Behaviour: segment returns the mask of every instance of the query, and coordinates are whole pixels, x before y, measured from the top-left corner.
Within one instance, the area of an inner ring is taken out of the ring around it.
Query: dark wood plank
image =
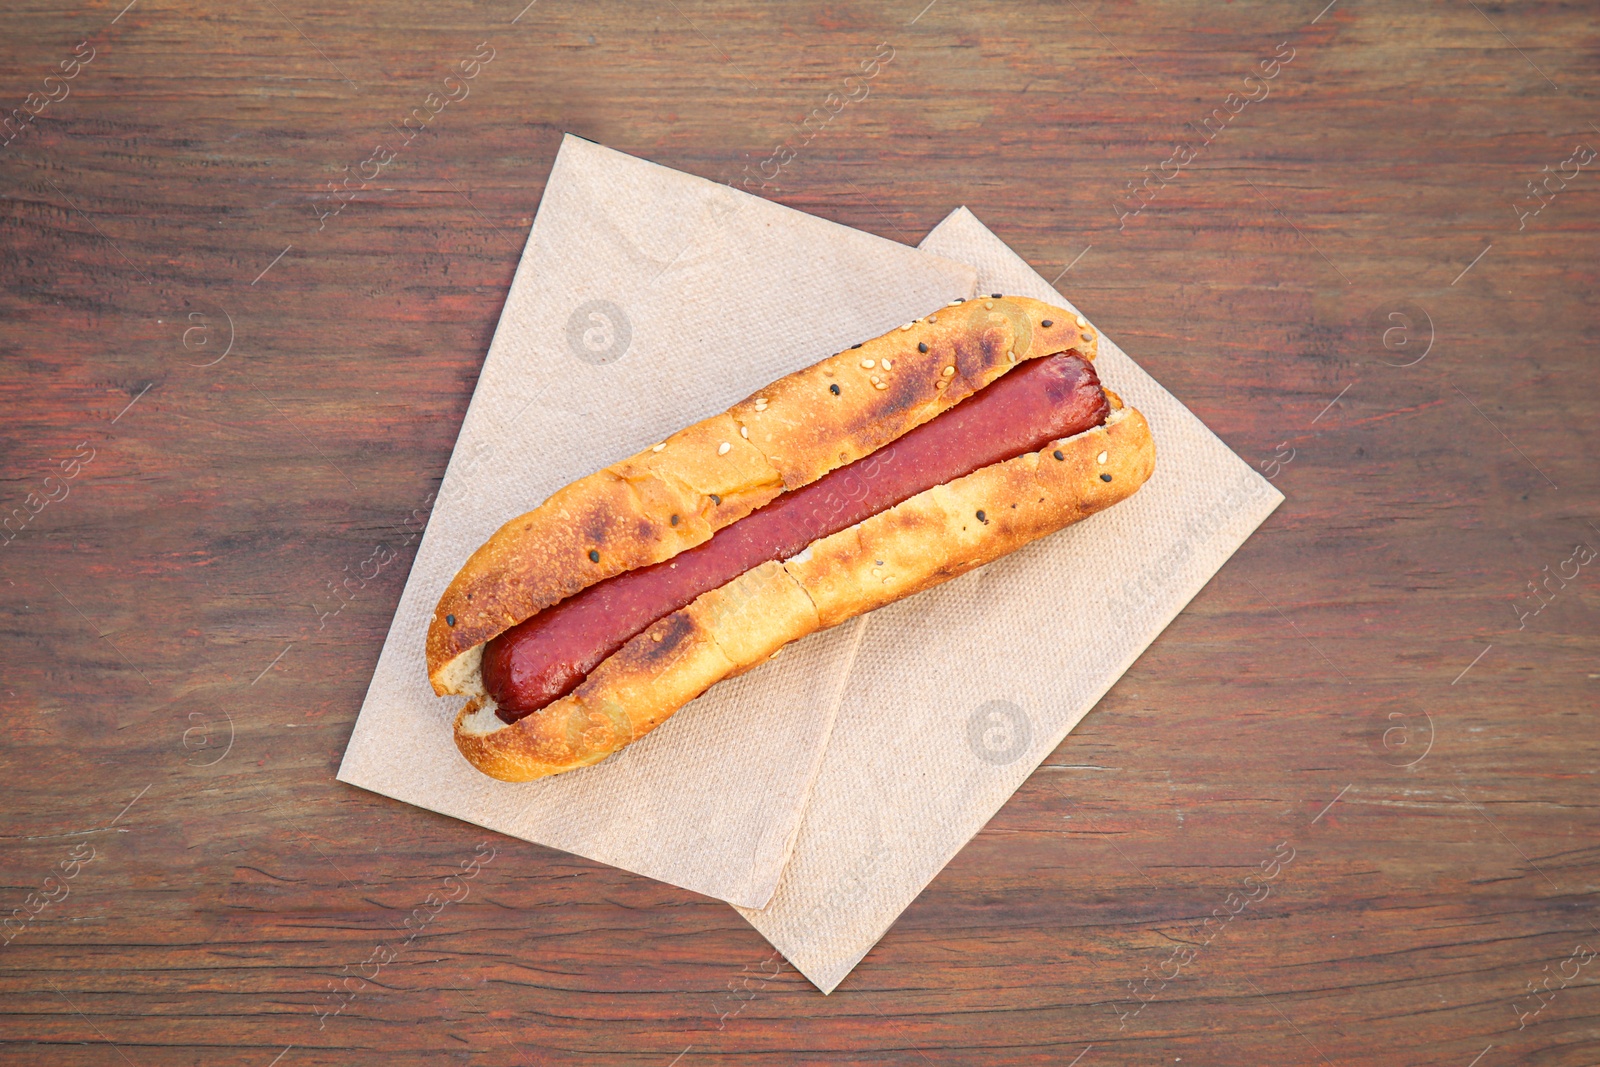
[[[1596,570],[1587,566],[1520,625],[1514,606],[1581,541],[1596,546],[1596,167],[1587,167],[1519,229],[1518,198],[1583,144],[1598,149],[1594,12],[1583,4],[935,3],[581,5],[501,3],[83,5],[11,4],[0,18],[0,91],[20,108],[81,41],[94,57],[0,156],[1,487],[14,534],[0,548],[4,806],[0,875],[8,910],[68,865],[67,891],[0,946],[0,1063],[81,1065],[854,1063],[1592,1064],[1600,1060],[1600,964],[1561,979],[1600,938],[1595,790]],[[863,99],[840,111],[763,190],[781,203],[911,243],[963,202],[1062,288],[1249,461],[1270,464],[1289,499],[835,992],[825,999],[787,966],[746,1003],[727,992],[771,957],[767,944],[723,904],[340,787],[333,778],[563,130],[715,180],[742,182],[884,42],[893,50]],[[495,51],[470,88],[341,212],[319,222],[320,196],[483,42]],[[333,1017],[329,994],[483,841],[496,850],[471,887]],[[1154,173],[1265,57],[1294,58],[1131,218],[1129,184]],[[1200,925],[1280,843],[1295,858],[1218,934]],[[400,555],[335,616],[329,586],[383,544]]]

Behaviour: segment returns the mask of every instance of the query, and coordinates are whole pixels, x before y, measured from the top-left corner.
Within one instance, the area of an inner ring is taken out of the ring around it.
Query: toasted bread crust
[[[1102,425],[1041,450],[998,463],[917,495],[850,528],[817,541],[793,561],[764,563],[652,625],[604,662],[573,693],[508,726],[495,716],[493,700],[479,693],[457,716],[454,735],[459,749],[479,770],[505,781],[524,781],[592,764],[646,734],[716,682],[758,665],[788,642],[941,583],[1114,504],[1135,492],[1154,470],[1155,451],[1145,418],[1133,408],[1120,408]]]
[[[535,509],[506,523],[465,562],[439,601],[425,641],[429,676],[436,693],[474,693],[479,645],[543,609],[617,573],[660,562],[694,546],[778,496],[866,455],[939,414],[1025,360],[1071,351],[1093,360],[1097,338],[1068,311],[1024,297],[982,297],[954,304],[778,380],[725,412],[681,430],[664,442],[564,487]]]

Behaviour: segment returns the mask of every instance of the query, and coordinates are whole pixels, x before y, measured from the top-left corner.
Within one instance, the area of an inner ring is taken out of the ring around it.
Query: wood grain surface
[[[0,11],[0,99],[12,124],[1,152],[0,697],[2,709],[0,1063],[68,1065],[754,1064],[1585,1065],[1600,1063],[1600,820],[1596,808],[1600,507],[1596,506],[1599,29],[1593,4],[1451,0],[1255,2],[566,3],[561,0],[252,0],[228,4],[15,1]],[[335,773],[563,131],[908,243],[964,203],[1288,495],[1283,505],[830,997],[819,995],[725,904],[340,786]],[[444,878],[478,856],[468,896],[433,913]],[[396,932],[417,907],[429,918],[414,938]]]

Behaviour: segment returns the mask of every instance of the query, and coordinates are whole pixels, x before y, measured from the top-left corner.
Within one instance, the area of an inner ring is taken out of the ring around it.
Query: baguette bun
[[[787,643],[958,576],[1130,496],[1154,471],[1154,447],[1145,418],[1105,389],[1113,410],[1103,425],[924,491],[847,529],[819,539],[790,560],[763,563],[655,622],[598,665],[573,692],[510,724],[501,720],[480,672],[485,642],[549,606],[613,575],[671,558],[774,499],[881,447],[987,385],[1023,360],[1070,352],[1093,360],[1096,335],[1068,311],[1024,297],[982,297],[950,306],[781,379],[731,408],[555,493],[540,507],[507,523],[467,560],[440,600],[426,640],[429,675],[436,692],[470,697],[455,720],[456,745],[474,766],[499,780],[524,781],[593,764],[649,732],[713,684],[759,665]]]
[[[1072,351],[1093,360],[1097,337],[1070,312],[1024,297],[982,297],[956,303],[780,379],[729,409],[674,434],[665,441],[568,485],[533,510],[506,523],[464,563],[440,600],[425,637],[429,678],[437,694],[473,693],[482,645],[511,626],[605,578],[665,560],[700,543],[788,489],[797,488],[870,453],[949,408],[1027,359]]]

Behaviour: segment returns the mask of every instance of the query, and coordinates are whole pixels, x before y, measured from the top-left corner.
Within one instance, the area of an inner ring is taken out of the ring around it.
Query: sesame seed
[[[870,573],[875,577],[881,577],[883,572],[880,568],[873,567]]]
[[[1080,314],[1075,317],[1075,321],[1078,327],[1083,328],[1088,326],[1088,322],[1085,317]]]
[[[861,348],[863,343],[858,343],[851,346],[852,350]]]
[[[913,326],[915,322],[908,322],[899,327],[903,331],[910,330]]]
[[[943,389],[949,384],[948,379],[940,379],[935,381],[935,389]]]
[[[1101,481],[1109,483],[1113,480],[1113,476],[1108,473],[1102,473],[1100,476]]]
[[[952,365],[944,367],[941,373],[945,377],[950,377],[955,374],[956,368]]]
[[[984,304],[985,309],[992,309],[994,306],[992,301],[985,301]]]
[[[598,563],[600,559],[599,551],[591,550],[588,554],[590,561],[594,563]]]
[[[870,381],[875,384],[881,380],[877,374],[873,374],[868,377]]]
[[[452,614],[447,614],[446,619],[447,625],[453,627],[455,624],[455,616]]]
[[[1054,458],[1059,461],[1063,461],[1065,457],[1063,452],[1058,449],[1053,452]]]
[[[875,388],[881,390],[886,390],[888,387],[887,383],[880,381],[875,381],[874,384]]]
[[[666,447],[665,442],[655,444],[650,451],[655,452],[660,452]]]
[[[841,387],[836,383],[830,386],[831,393],[836,396],[841,395]]]
[[[1093,335],[1087,332],[1083,332],[1080,336],[1083,341],[1088,342],[1093,340]]]
[[[1014,352],[1008,352],[1008,362],[1016,362],[1018,358],[1017,354],[1013,351]]]
[[[718,455],[726,455],[731,449],[731,443],[727,442],[722,442],[717,448]]]
[[[928,352],[928,345],[925,343],[918,343],[918,350],[920,353],[924,353]]]
[[[926,318],[928,323],[933,324],[937,322],[936,315],[930,315]]]
[[[999,293],[991,293],[991,297],[995,299],[999,299],[1003,298],[1003,294]]]
[[[865,369],[872,369],[875,365],[875,361],[871,359],[866,359],[861,361],[860,366]]]
[[[670,517],[670,525],[674,526],[678,525],[679,521],[679,516],[676,514],[672,514]]]
[[[886,371],[891,369],[891,361],[885,358],[882,362],[882,369],[886,370]]]
[[[965,299],[956,299],[949,302],[947,306],[957,306],[965,303]]]
[[[749,435],[748,427],[741,425],[740,428],[740,434],[742,438],[748,439]]]
[[[1101,451],[1097,457],[1097,462],[1100,464],[1106,464],[1108,457],[1108,451]]]
[[[976,517],[980,522],[987,523],[987,519],[985,511],[980,509],[976,513]]]
[[[659,643],[664,639],[660,633],[652,633],[651,637],[653,641]]]
[[[1053,326],[1053,320],[1046,319],[1041,322],[1041,326],[1045,328],[1049,328]]]
[[[713,501],[714,505],[720,506],[722,499],[719,494],[709,494],[711,500]]]

